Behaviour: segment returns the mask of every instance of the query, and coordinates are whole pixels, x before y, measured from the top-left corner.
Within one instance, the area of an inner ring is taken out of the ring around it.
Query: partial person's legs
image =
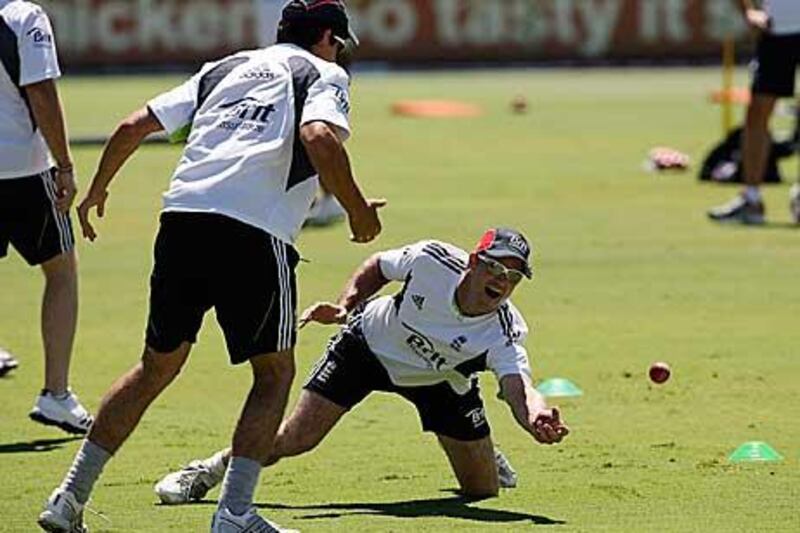
[[[322,441],[346,412],[346,409],[328,400],[316,392],[304,390],[292,412],[281,424],[276,435],[270,456],[264,463],[264,467],[273,465],[283,458],[297,456],[312,450]],[[206,493],[221,482],[231,458],[232,452],[229,448],[220,451],[206,459],[192,462],[181,470],[167,475],[156,485],[155,490],[164,504],[182,504],[202,499]]]
[[[102,400],[94,423],[87,439],[114,455],[136,427],[147,408],[178,375],[187,359],[191,349],[191,343],[183,342],[175,351],[168,353],[158,353],[146,347],[140,362],[132,369],[113,384]]]
[[[790,189],[789,198],[789,208],[792,220],[795,224],[800,224],[800,176],[798,176],[797,180]],[[795,120],[795,128],[794,141],[796,144],[796,150],[798,155],[800,155],[800,99],[798,99],[795,104],[797,109]]]
[[[796,224],[800,224],[800,182],[796,182],[798,183],[793,184],[790,190],[790,202],[789,207],[793,222]]]
[[[794,93],[797,49],[800,41],[791,36],[775,36],[766,31],[759,39],[756,55],[753,65],[753,81],[751,90],[752,98],[747,111],[742,141],[742,169],[743,180],[746,185],[744,191],[728,203],[709,210],[708,215],[711,219],[720,222],[730,222],[746,224],[763,224],[765,220],[765,210],[759,187],[764,180],[770,153],[772,148],[769,132],[769,122],[778,97],[791,97]]]
[[[41,265],[45,278],[45,284],[41,312],[41,329],[44,346],[45,360],[45,376],[44,389],[57,396],[67,392],[69,383],[69,369],[78,314],[78,292],[77,259],[73,249],[46,261]]]
[[[763,181],[771,147],[771,142],[769,132],[769,123],[777,100],[777,96],[762,94],[754,94],[747,111],[746,119],[743,137],[743,177],[746,184],[751,187],[758,187]],[[753,201],[760,200],[760,196],[751,200]]]
[[[283,421],[277,433],[273,449],[264,466],[273,465],[283,458],[297,456],[313,450],[329,433],[347,411],[347,409],[327,399],[316,392],[305,390],[301,393],[296,406],[290,416]]]
[[[250,360],[253,372],[253,383],[233,436],[232,455],[223,485],[219,506],[221,510],[227,510],[236,515],[243,515],[251,508],[253,495],[262,466],[271,455],[277,430],[284,413],[288,396],[295,370],[293,348],[275,353],[256,356]]]
[[[113,384],[102,400],[96,419],[87,438],[83,443],[61,485],[54,491],[39,518],[40,527],[48,531],[80,531],[82,526],[82,510],[90,495],[94,485],[105,465],[133,431],[150,404],[178,375],[190,352],[191,345],[185,341],[175,351],[168,353],[157,353],[146,347],[140,362]]]
[[[78,312],[78,289],[77,260],[75,251],[71,249],[41,263],[45,281],[41,312],[41,329],[45,358],[45,368],[44,387],[29,415],[33,420],[46,425],[58,426],[68,432],[82,435],[87,432],[92,422],[92,417],[69,389],[69,372]]]
[[[479,497],[492,497],[497,496],[499,489],[499,482],[494,449],[490,436],[474,441],[461,441],[437,433],[438,439],[447,456],[464,496]]]
[[[771,139],[769,133],[769,122],[778,97],[772,95],[755,93],[748,108],[742,140],[742,173],[746,185],[742,193],[726,204],[712,209],[708,212],[708,216],[713,220],[721,222],[734,222],[748,224],[763,224],[765,210],[759,187],[763,181],[771,148]]]

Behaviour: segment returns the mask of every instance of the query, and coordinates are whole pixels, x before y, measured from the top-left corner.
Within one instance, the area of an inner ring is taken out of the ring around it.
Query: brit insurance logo
[[[528,245],[523,238],[517,235],[512,235],[509,239],[509,245],[513,248],[517,250],[520,254],[526,257],[530,254],[530,249]]]
[[[480,408],[476,408],[466,413],[466,417],[476,429],[487,423],[486,422],[485,409],[481,407]]]
[[[344,88],[334,84],[330,84],[334,91],[334,96],[339,107],[344,114],[349,115],[351,108],[348,95],[348,91]]]
[[[429,368],[439,371],[447,364],[447,360],[436,349],[433,343],[422,333],[404,322],[401,324],[407,329],[410,334],[406,339],[406,343],[413,353],[425,362]]]
[[[25,34],[33,41],[34,46],[41,47],[48,47],[52,45],[53,38],[48,32],[41,28],[34,27]]]
[[[222,104],[218,108],[224,110],[225,119],[220,123],[219,127],[230,131],[243,130],[249,130],[260,133],[266,130],[266,126],[270,121],[270,116],[277,110],[273,104],[266,104],[252,97],[245,97],[234,101]]]

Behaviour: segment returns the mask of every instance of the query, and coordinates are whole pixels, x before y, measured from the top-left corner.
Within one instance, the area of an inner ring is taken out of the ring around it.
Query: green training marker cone
[[[781,455],[767,443],[759,441],[751,441],[740,445],[729,457],[729,461],[736,463],[743,462],[755,462],[778,461],[784,459]]]
[[[560,378],[553,378],[540,383],[536,388],[539,392],[546,397],[575,397],[583,395],[583,391],[568,379]]]

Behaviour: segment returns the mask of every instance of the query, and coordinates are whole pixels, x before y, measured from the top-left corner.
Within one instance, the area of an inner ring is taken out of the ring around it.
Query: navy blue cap
[[[360,41],[351,27],[344,0],[291,0],[284,8],[282,12],[281,25],[306,22],[316,22],[330,27],[335,37],[343,41],[351,41],[353,45],[358,46]]]
[[[478,255],[483,254],[495,258],[504,258],[511,257],[519,259],[524,262],[523,271],[526,277],[531,278],[533,274],[530,262],[531,251],[531,247],[526,238],[519,232],[515,230],[507,228],[492,228],[485,232],[474,250]]]

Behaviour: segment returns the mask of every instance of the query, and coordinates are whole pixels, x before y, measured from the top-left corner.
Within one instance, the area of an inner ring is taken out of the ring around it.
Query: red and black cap
[[[342,0],[291,0],[283,9],[280,25],[297,24],[314,22],[331,28],[334,37],[344,42],[351,41],[353,46],[358,46],[360,41],[352,29],[347,12],[346,3]]]
[[[531,247],[526,238],[518,231],[507,228],[493,228],[486,231],[475,248],[474,252],[479,255],[486,255],[495,259],[512,257],[522,260],[524,265],[522,271],[528,279],[532,278],[533,273],[530,262],[531,251]]]

